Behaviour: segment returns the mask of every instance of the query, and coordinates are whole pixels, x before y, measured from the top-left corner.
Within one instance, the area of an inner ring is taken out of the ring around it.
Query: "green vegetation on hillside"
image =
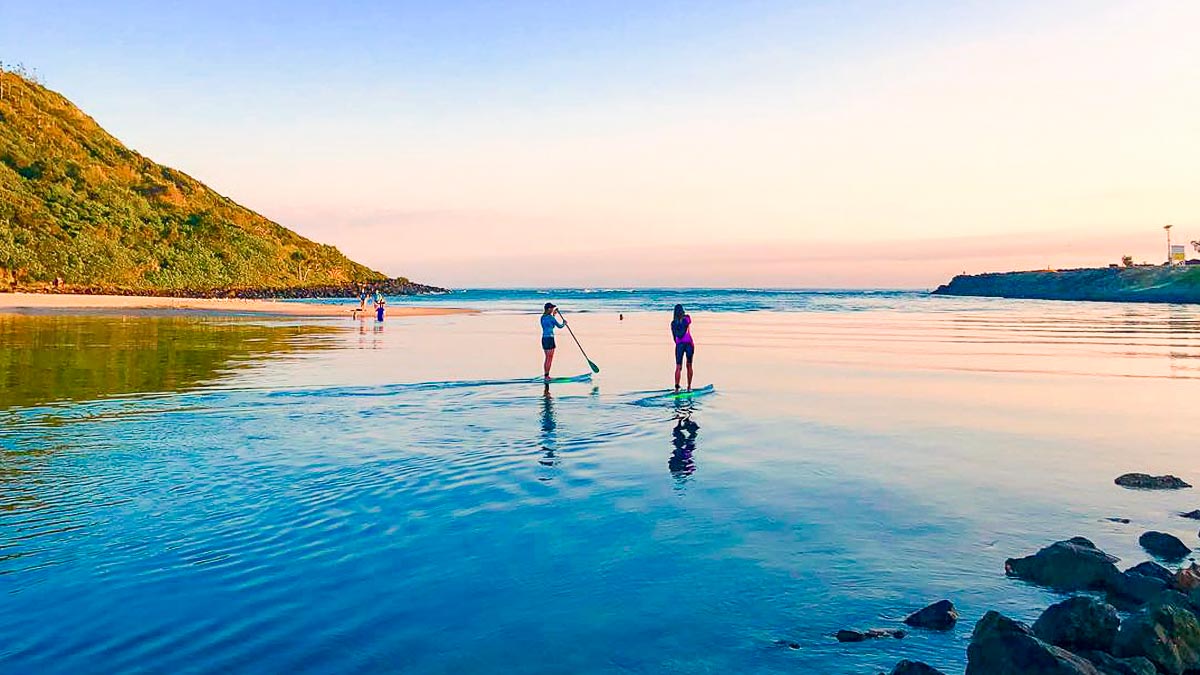
[[[313,242],[227,199],[182,172],[157,164],[124,146],[62,96],[17,73],[0,71],[0,289],[45,287],[60,277],[65,287],[159,291],[206,290],[222,288],[288,288],[381,281],[386,276],[348,259],[334,247]]]
[[[1091,268],[1050,271],[1030,271],[956,276],[947,284],[935,289],[934,294],[999,297],[1023,299],[1080,300],[1119,302],[1200,303],[1200,266],[1140,266]]]

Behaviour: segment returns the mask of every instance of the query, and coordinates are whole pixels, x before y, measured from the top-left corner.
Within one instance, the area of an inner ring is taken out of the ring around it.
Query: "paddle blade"
[[[597,374],[600,373],[600,369],[598,365],[597,365],[589,359],[588,364],[592,371],[592,372]]]

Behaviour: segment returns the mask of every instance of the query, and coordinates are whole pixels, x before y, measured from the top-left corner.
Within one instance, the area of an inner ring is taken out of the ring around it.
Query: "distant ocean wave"
[[[756,288],[722,289],[676,288],[586,288],[531,289],[460,289],[434,295],[388,297],[388,302],[394,305],[458,306],[505,312],[537,312],[549,298],[568,312],[651,312],[668,311],[676,304],[682,304],[691,312],[856,312],[876,310],[922,311],[954,304],[950,299],[930,296],[926,291],[886,289],[849,290],[837,289],[778,289]],[[325,300],[325,302],[344,302],[344,300]]]

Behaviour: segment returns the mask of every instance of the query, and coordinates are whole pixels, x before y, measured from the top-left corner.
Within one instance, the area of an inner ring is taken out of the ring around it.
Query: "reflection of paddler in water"
[[[556,462],[557,438],[556,430],[557,426],[556,416],[553,399],[548,382],[544,389],[540,416],[541,438],[541,446],[544,453],[539,460],[540,464],[550,467],[554,466]]]
[[[676,423],[672,431],[672,443],[674,448],[668,463],[669,471],[674,477],[682,482],[695,472],[694,454],[696,447],[696,441],[699,425],[691,419],[692,409],[689,402],[686,406],[677,407]]]

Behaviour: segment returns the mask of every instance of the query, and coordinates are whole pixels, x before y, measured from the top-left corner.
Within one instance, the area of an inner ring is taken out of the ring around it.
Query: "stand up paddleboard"
[[[532,381],[538,383],[564,383],[587,382],[592,380],[592,373],[586,373],[577,376],[561,377],[553,377],[548,380],[543,377],[532,378]]]
[[[668,390],[638,399],[634,403],[638,405],[650,405],[658,403],[683,400],[690,400],[715,393],[715,389],[714,385],[711,384],[689,390]]]

